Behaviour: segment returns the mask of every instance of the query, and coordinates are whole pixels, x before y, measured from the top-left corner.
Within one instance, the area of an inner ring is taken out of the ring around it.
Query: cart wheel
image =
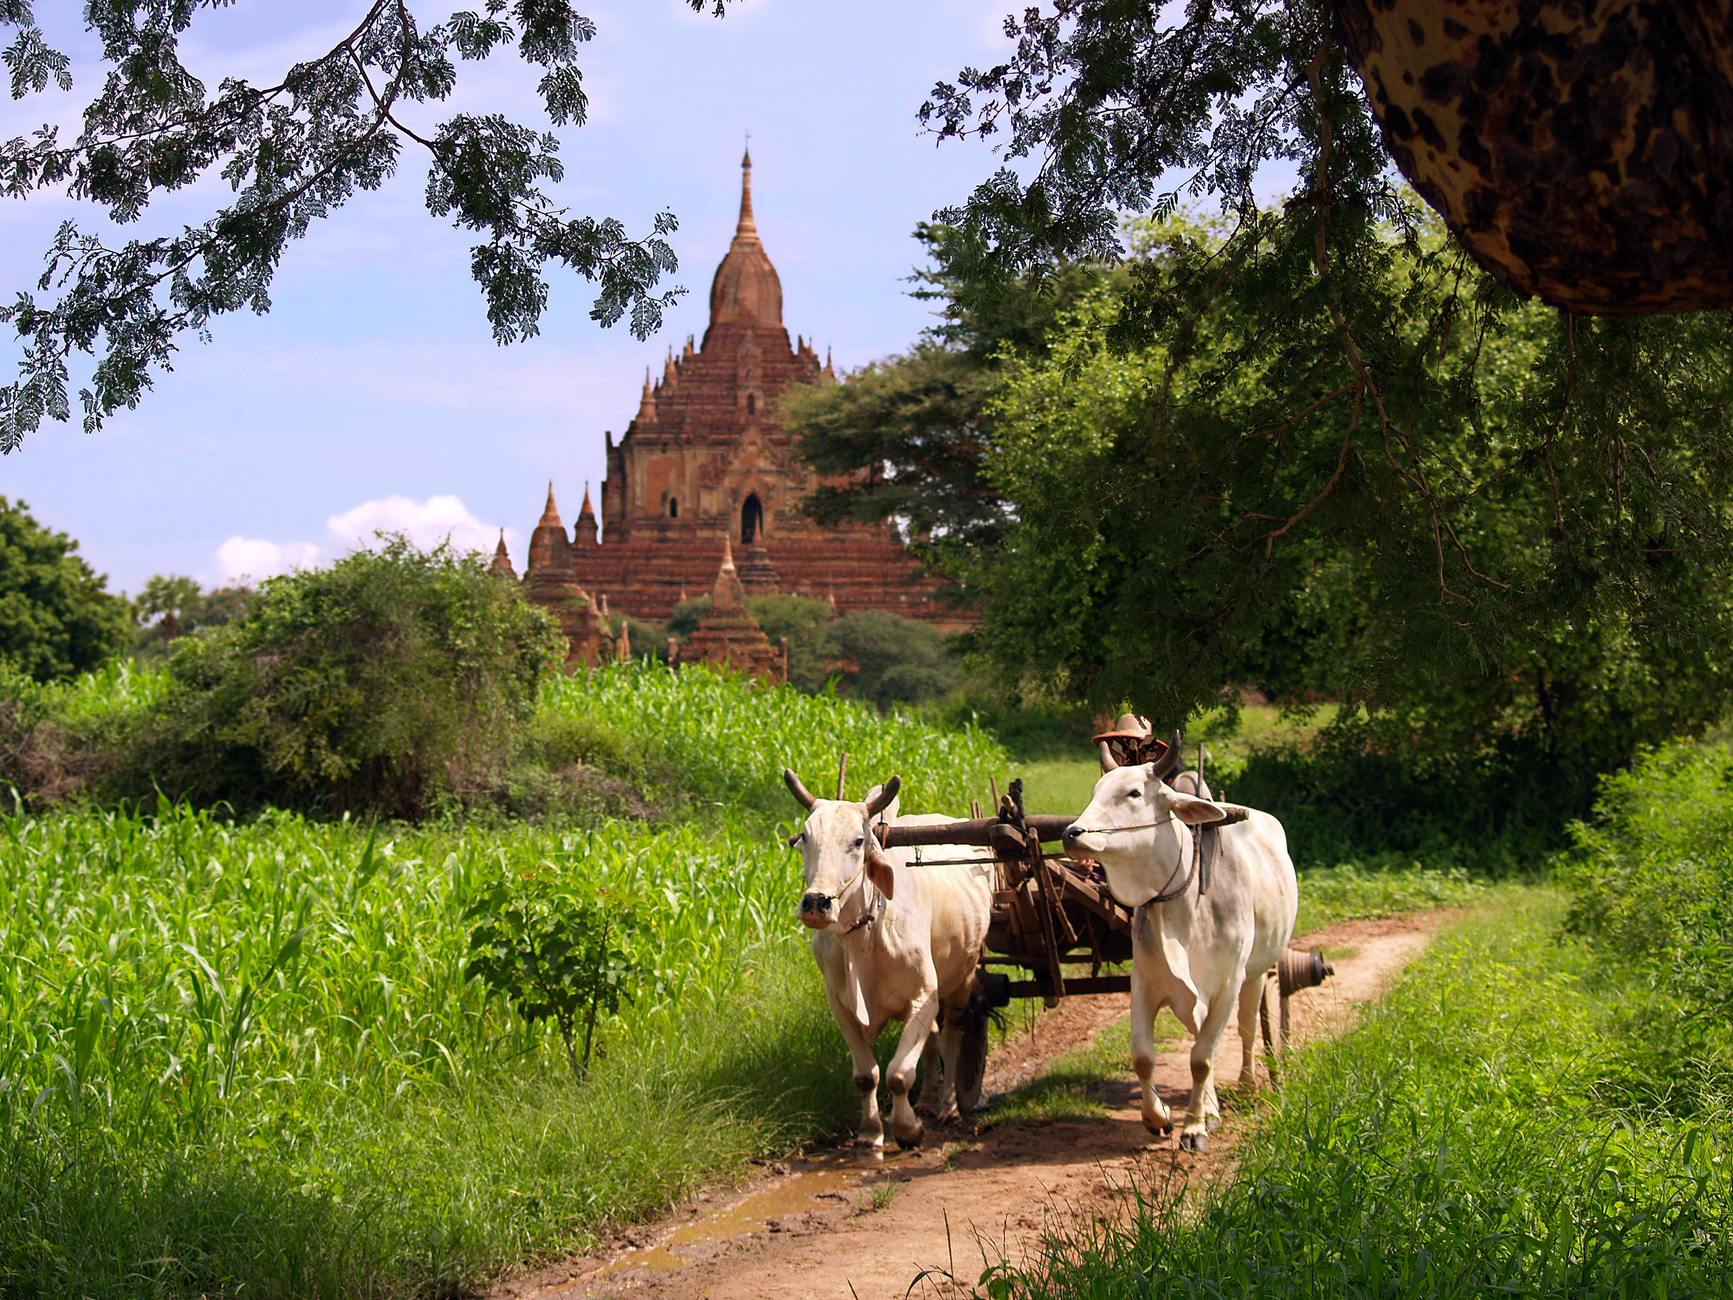
[[[955,1093],[959,1114],[967,1116],[980,1102],[988,1048],[988,1025],[991,1013],[989,993],[977,982],[969,1002],[959,1017],[960,1045]]]

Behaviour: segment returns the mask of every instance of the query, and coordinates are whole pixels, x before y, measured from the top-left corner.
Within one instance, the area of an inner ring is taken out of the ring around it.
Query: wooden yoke
[[[1068,815],[1035,815],[1022,818],[1023,829],[999,818],[984,818],[933,825],[875,825],[874,830],[885,848],[929,846],[955,844],[1004,849],[1016,856],[1026,852],[1031,837],[1041,842],[1060,841],[1064,830],[1076,819]]]

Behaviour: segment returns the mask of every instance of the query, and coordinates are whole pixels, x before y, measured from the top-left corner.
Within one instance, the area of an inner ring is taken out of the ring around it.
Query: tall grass
[[[997,1268],[985,1282],[995,1297],[1476,1297],[1490,1294],[1558,1298],[1724,1296],[1733,1273],[1733,1118],[1722,1108],[1685,1123],[1630,1108],[1607,1083],[1623,1047],[1608,1028],[1617,989],[1580,946],[1557,941],[1562,905],[1554,895],[1505,886],[1492,907],[1441,939],[1349,1036],[1306,1052],[1259,1128],[1234,1176],[1204,1196],[1185,1195],[1180,1173],[1141,1188],[1137,1212],[1126,1224],[1082,1226],[1056,1237],[1038,1268]]]
[[[630,735],[660,778],[692,792],[696,800],[780,818],[792,817],[794,808],[782,779],[783,766],[793,767],[816,793],[832,795],[840,753],[849,753],[849,797],[861,799],[868,787],[897,772],[903,779],[902,808],[908,813],[942,811],[965,816],[970,798],[982,799],[989,772],[1002,772],[1008,760],[998,743],[973,725],[943,726],[906,711],[882,716],[869,705],[830,693],[811,696],[787,689],[764,689],[737,675],[700,670],[674,670],[644,659],[634,664],[562,679],[543,688],[543,712],[576,715]]]
[[[712,675],[624,668],[556,685],[547,704],[653,734],[713,798],[691,822],[654,828],[614,821],[580,833],[533,827],[368,827],[273,814],[239,825],[187,808],[0,817],[0,1294],[26,1296],[266,1295],[333,1296],[458,1295],[514,1264],[551,1251],[582,1248],[600,1227],[663,1205],[689,1186],[842,1123],[858,1104],[816,972],[793,921],[799,864],[773,833],[783,762],[818,772],[846,748],[862,789],[870,771],[901,770],[920,798],[939,799],[978,782],[997,754],[991,743]],[[643,901],[647,922],[629,938],[634,964],[649,971],[637,999],[600,1028],[601,1055],[583,1086],[573,1084],[548,1025],[529,1025],[464,975],[471,906],[505,874],[548,883],[573,875]]]

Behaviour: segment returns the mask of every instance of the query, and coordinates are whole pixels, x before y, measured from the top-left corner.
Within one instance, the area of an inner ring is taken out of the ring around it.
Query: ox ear
[[[1199,825],[1222,821],[1228,817],[1228,810],[1211,801],[1169,789],[1168,802],[1173,815],[1188,825]]]
[[[784,768],[784,779],[792,795],[803,807],[809,810],[813,808],[816,798],[809,792],[800,779],[790,768]]]
[[[895,880],[892,861],[882,852],[875,835],[866,836],[865,855],[865,868],[867,876],[872,885],[888,900],[894,900]]]

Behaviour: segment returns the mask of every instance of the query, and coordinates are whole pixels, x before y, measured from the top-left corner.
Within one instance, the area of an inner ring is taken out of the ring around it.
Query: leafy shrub
[[[359,551],[329,567],[266,580],[238,619],[180,641],[168,664],[169,685],[142,729],[133,792],[145,796],[153,784],[171,796],[204,804],[225,801],[241,811],[264,805],[409,817],[425,814],[447,792],[462,797],[496,788],[535,706],[537,684],[558,651],[558,634],[546,617],[491,576],[476,555],[460,556],[444,547],[427,554],[394,537],[379,551]]]
[[[1587,761],[1565,760],[1523,735],[1502,735],[1485,744],[1451,748],[1396,714],[1363,715],[1345,710],[1306,745],[1284,744],[1252,751],[1230,782],[1234,800],[1266,810],[1283,821],[1297,865],[1424,857],[1436,865],[1456,865],[1490,875],[1538,871],[1565,841],[1568,822],[1588,811],[1599,769]]]
[[[1634,1009],[1632,1028],[1654,1054],[1647,1073],[1675,1080],[1691,1096],[1733,1083],[1733,896],[1733,751],[1726,745],[1677,743],[1644,753],[1630,770],[1607,778],[1591,819],[1571,826],[1571,847],[1559,857],[1557,876],[1573,895],[1569,926],[1596,939],[1621,962],[1643,972],[1662,997],[1657,1004]]]
[[[808,693],[820,692],[837,672],[837,647],[830,627],[837,614],[828,601],[784,594],[750,598],[747,603],[749,611],[774,647],[785,635],[789,641],[788,664],[789,684]]]
[[[35,811],[85,799],[106,786],[122,769],[141,719],[162,695],[165,678],[161,672],[115,658],[97,670],[70,679],[41,683],[0,663],[0,788],[9,787],[23,807]]]
[[[841,680],[849,691],[885,710],[897,703],[920,703],[940,699],[960,686],[962,676],[960,666],[948,650],[946,636],[930,625],[880,610],[858,610],[840,617],[830,630],[839,654],[847,663]]]
[[[477,978],[513,1004],[528,1023],[552,1017],[558,1028],[574,1080],[581,1083],[589,1071],[598,1015],[616,1016],[623,1000],[631,1001],[633,981],[640,975],[623,946],[623,937],[639,931],[643,920],[627,896],[600,890],[588,881],[570,881],[551,889],[535,875],[505,879],[470,906],[465,920],[480,919],[471,936],[471,958],[465,970],[466,978]],[[581,1057],[575,1044],[580,1020],[584,1036]]]

